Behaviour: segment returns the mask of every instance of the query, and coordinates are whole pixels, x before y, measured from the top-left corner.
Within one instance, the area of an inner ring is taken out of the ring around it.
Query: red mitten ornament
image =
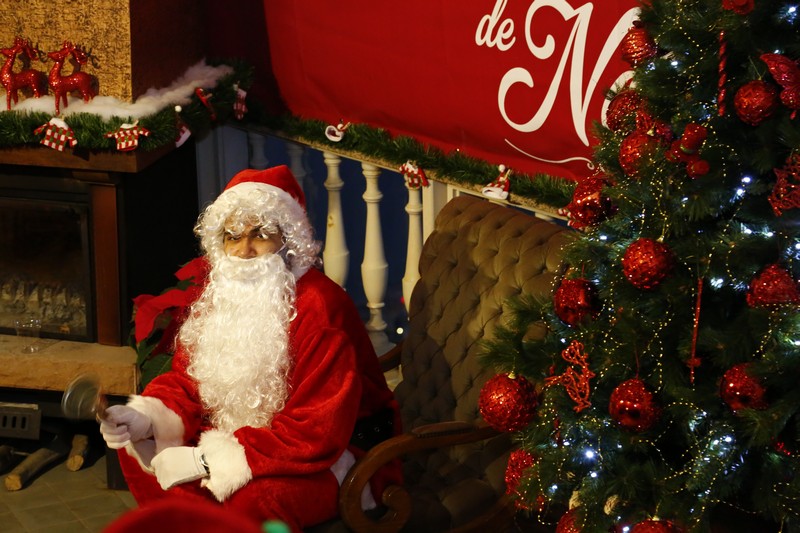
[[[664,244],[656,240],[647,238],[641,238],[628,246],[622,259],[623,273],[630,283],[640,289],[647,290],[655,289],[671,271],[674,265],[674,256],[671,250]]]
[[[643,27],[641,21],[635,21],[624,37],[620,45],[622,53],[622,58],[632,66],[635,67],[643,63],[657,54],[658,50],[656,45],[649,33]]]
[[[559,319],[572,327],[587,319],[591,319],[597,316],[599,309],[595,285],[583,278],[563,279],[554,293],[554,310]]]
[[[734,366],[723,374],[720,384],[720,395],[723,400],[734,412],[747,408],[760,410],[766,408],[767,404],[764,398],[766,392],[759,379],[752,376],[747,371],[749,363],[743,363]]]
[[[513,432],[521,430],[533,420],[538,402],[535,386],[523,376],[518,376],[512,373],[503,373],[495,376],[486,382],[480,392],[478,405],[480,413],[486,422],[494,429],[504,432]]]
[[[609,404],[609,412],[611,416],[618,424],[627,429],[636,432],[642,432],[651,428],[660,418],[661,410],[654,400],[654,396],[640,379],[634,378],[621,383],[612,393]]]
[[[588,226],[592,226],[601,222],[613,214],[616,210],[609,197],[603,195],[602,188],[609,183],[604,176],[592,176],[582,180],[576,187],[573,193],[572,201],[564,208],[559,210],[560,214],[567,215],[569,219],[569,225],[578,229]]]
[[[630,529],[630,533],[679,533],[680,529],[675,526],[671,522],[662,520],[645,520],[636,524]]]
[[[765,307],[800,304],[800,293],[797,283],[788,271],[776,264],[771,264],[764,268],[752,281],[746,297],[747,302],[750,307]]]
[[[756,126],[769,117],[774,113],[778,106],[778,100],[777,91],[774,86],[761,80],[754,80],[743,85],[736,93],[734,100],[734,104],[737,115],[742,121],[751,126]]]

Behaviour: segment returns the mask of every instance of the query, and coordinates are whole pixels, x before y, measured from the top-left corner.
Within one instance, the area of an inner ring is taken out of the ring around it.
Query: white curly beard
[[[213,427],[230,432],[245,426],[268,427],[274,415],[284,407],[288,393],[287,376],[290,365],[288,338],[289,323],[294,317],[295,278],[288,270],[281,256],[272,254],[245,260],[221,254],[211,258],[212,266],[208,284],[202,295],[192,307],[189,317],[180,330],[179,339],[190,354],[188,372],[198,383],[201,400],[210,414]]]

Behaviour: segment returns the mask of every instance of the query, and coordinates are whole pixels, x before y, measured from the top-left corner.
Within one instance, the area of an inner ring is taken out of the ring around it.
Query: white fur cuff
[[[202,485],[212,492],[218,501],[224,501],[239,489],[248,483],[252,478],[252,472],[247,461],[244,448],[233,434],[219,430],[209,430],[201,435],[198,447],[204,455],[210,471],[209,477],[202,481]]]

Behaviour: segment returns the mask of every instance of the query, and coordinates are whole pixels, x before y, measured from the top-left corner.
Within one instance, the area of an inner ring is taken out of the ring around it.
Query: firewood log
[[[28,481],[48,465],[53,462],[66,456],[66,451],[47,448],[41,448],[28,456],[11,471],[5,478],[5,486],[7,490],[12,491],[20,490],[25,484]]]
[[[66,466],[69,471],[77,471],[81,469],[89,451],[89,439],[87,435],[74,434],[72,441],[72,446],[66,462]]]

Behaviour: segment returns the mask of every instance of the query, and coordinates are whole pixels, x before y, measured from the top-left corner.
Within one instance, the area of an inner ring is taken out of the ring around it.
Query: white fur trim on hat
[[[219,430],[210,430],[203,433],[200,438],[198,447],[204,455],[209,468],[209,477],[204,479],[200,484],[211,491],[217,500],[221,502],[225,500],[249,482],[253,476],[245,454],[244,448],[233,434]]]
[[[246,181],[237,184],[225,190],[220,194],[215,203],[224,198],[233,194],[245,196],[257,191],[264,192],[275,192],[282,200],[290,202],[300,210],[298,214],[304,216],[305,211],[298,201],[286,191],[278,187],[260,182]]]

